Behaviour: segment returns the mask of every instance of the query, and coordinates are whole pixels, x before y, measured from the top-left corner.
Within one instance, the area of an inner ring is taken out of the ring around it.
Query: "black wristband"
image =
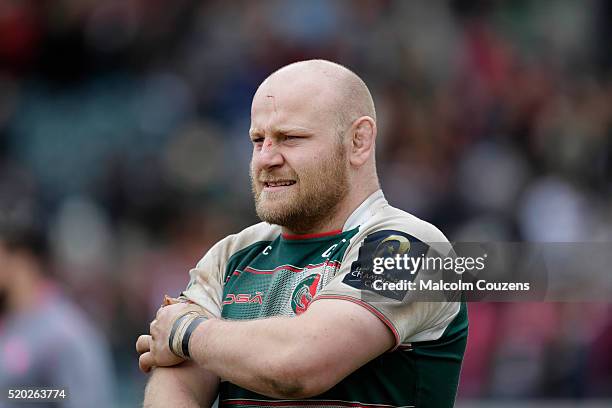
[[[204,317],[198,317],[191,322],[187,328],[183,337],[182,342],[182,352],[187,358],[191,358],[189,351],[189,341],[193,331],[204,321],[208,319]]]
[[[176,333],[178,328],[181,324],[189,315],[190,314],[184,314],[175,321],[171,330],[171,332],[169,338],[169,346],[170,350],[173,350],[173,344]]]

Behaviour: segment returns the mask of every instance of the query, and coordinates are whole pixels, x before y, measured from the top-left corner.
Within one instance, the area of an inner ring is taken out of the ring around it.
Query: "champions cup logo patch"
[[[391,258],[397,255],[402,255],[409,252],[411,247],[410,242],[405,236],[401,235],[389,235],[379,243],[374,252],[374,257],[386,258],[387,257]]]
[[[380,280],[387,282],[397,282],[404,280],[414,281],[417,271],[394,268],[383,268],[382,273],[375,269],[376,260],[380,267],[380,261],[392,261],[399,257],[408,256],[415,259],[423,256],[427,253],[429,246],[416,238],[404,232],[395,230],[381,230],[368,235],[361,244],[357,259],[351,265],[351,270],[343,279],[342,283],[362,291],[368,291],[392,299],[399,301],[403,299],[407,292],[403,290],[376,290],[373,285],[375,281]]]
[[[304,312],[312,301],[317,291],[317,288],[321,278],[321,274],[313,274],[302,280],[296,287],[291,298],[291,307],[295,314],[298,315]]]

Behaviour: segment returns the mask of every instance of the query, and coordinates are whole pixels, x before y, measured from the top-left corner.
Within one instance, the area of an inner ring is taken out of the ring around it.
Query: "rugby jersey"
[[[467,337],[467,312],[465,303],[444,301],[413,301],[407,293],[384,293],[373,290],[367,277],[374,256],[404,252],[414,255],[433,252],[446,256],[452,253],[452,247],[444,235],[432,225],[388,204],[379,189],[363,202],[349,217],[341,230],[320,234],[292,236],[283,234],[280,226],[262,222],[227,237],[212,247],[190,273],[190,282],[183,295],[219,317],[232,320],[245,320],[279,316],[295,316],[305,312],[311,303],[320,299],[340,299],[360,305],[375,315],[388,326],[396,340],[395,348],[364,365],[326,392],[318,396],[301,400],[279,400],[255,393],[229,382],[220,383],[220,406],[259,407],[263,406],[304,407],[448,407],[453,406]]]

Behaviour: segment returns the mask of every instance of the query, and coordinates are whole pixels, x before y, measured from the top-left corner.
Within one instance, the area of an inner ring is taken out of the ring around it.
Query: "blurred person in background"
[[[0,389],[3,393],[10,389],[40,388],[65,389],[66,400],[58,399],[54,402],[32,402],[32,406],[98,407],[110,407],[113,403],[113,375],[110,355],[104,338],[78,307],[63,294],[50,272],[48,245],[43,230],[27,222],[14,222],[2,220],[0,228]],[[27,402],[20,400],[18,406],[29,406]],[[6,402],[6,394],[1,397]]]

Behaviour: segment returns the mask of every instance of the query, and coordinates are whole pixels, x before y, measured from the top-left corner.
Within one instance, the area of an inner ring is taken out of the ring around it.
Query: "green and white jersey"
[[[324,234],[293,236],[283,235],[279,226],[261,223],[252,226],[217,243],[190,272],[190,283],[183,295],[225,319],[246,320],[277,316],[296,316],[305,311],[311,303],[320,299],[340,299],[360,305],[375,315],[389,327],[396,339],[396,347],[373,360],[351,374],[327,392],[307,400],[278,400],[254,393],[228,382],[221,382],[220,405],[248,407],[274,406],[293,407],[453,407],[467,336],[467,311],[464,303],[456,302],[418,302],[384,296],[369,292],[366,297],[359,281],[360,270],[386,241],[391,249],[407,239],[414,248],[420,246],[446,256],[453,251],[445,236],[434,226],[389,205],[379,190],[362,203],[347,220],[342,230]],[[366,247],[376,247],[377,251],[365,251]]]

